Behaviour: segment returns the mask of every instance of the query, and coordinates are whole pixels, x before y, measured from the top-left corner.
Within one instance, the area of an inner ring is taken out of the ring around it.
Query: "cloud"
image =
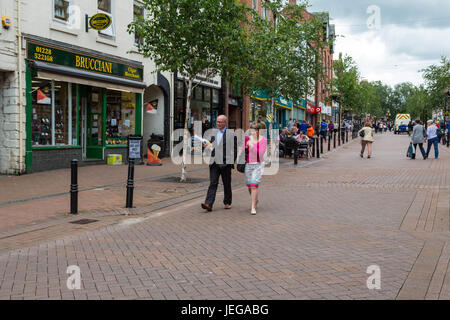
[[[408,81],[417,85],[423,82],[420,70],[432,64],[438,64],[442,55],[450,56],[450,43],[447,39],[450,32],[450,1],[446,0],[380,0],[376,1],[362,0],[357,1],[343,0],[310,0],[311,7],[308,11],[328,11],[336,28],[336,34],[342,36],[337,38],[335,49],[335,60],[339,51],[352,56],[359,66],[362,77],[370,81],[380,80],[385,83],[391,85]],[[380,10],[381,21],[379,29],[369,29],[367,23],[370,16],[367,12],[367,8],[372,5],[378,6]]]

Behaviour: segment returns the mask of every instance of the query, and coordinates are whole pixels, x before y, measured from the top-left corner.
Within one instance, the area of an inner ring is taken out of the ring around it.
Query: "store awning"
[[[260,90],[256,90],[258,91],[255,91],[249,96],[253,99],[264,101],[272,100],[271,99],[271,97],[264,92]]]
[[[289,110],[292,110],[294,104],[290,101],[288,101],[281,97],[277,97],[275,100],[275,105],[282,108]],[[250,97],[257,100],[264,101],[270,101],[272,98],[267,94],[263,91],[259,90],[253,93]]]
[[[108,88],[108,89],[138,93],[142,93],[147,86],[144,82],[130,80],[121,78],[77,69],[58,65],[52,65],[37,61],[30,61],[30,67],[38,71],[38,78],[46,79],[65,82],[82,84],[97,87]]]

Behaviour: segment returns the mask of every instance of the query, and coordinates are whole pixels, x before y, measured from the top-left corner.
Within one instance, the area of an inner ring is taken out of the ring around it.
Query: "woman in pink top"
[[[267,139],[258,133],[260,129],[266,129],[265,123],[259,120],[250,125],[250,136],[245,138],[245,143],[244,148],[249,152],[246,161],[245,172],[246,182],[252,201],[251,214],[255,216],[258,199],[258,188],[264,169],[264,156],[267,146]]]

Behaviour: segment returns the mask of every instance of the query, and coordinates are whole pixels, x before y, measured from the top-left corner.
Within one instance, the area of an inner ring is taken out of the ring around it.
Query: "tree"
[[[311,79],[315,78],[317,73],[321,71],[320,64],[316,62],[318,53],[323,46],[325,41],[321,41],[323,24],[316,16],[310,19],[305,19],[306,4],[290,5],[283,4],[282,0],[274,0],[270,2],[264,2],[263,6],[271,10],[276,20],[264,19],[255,13],[250,31],[250,36],[256,62],[251,73],[253,78],[250,90],[263,91],[271,98],[271,127],[274,117],[275,101],[279,96],[296,103],[313,90]]]
[[[128,25],[128,32],[137,34],[144,40],[138,44],[138,49],[144,56],[152,59],[156,65],[155,72],[162,71],[176,72],[185,75],[185,82],[187,89],[187,99],[184,131],[181,181],[186,180],[186,160],[189,140],[188,137],[188,124],[190,120],[190,106],[193,89],[202,82],[193,83],[197,75],[204,73],[203,82],[216,75],[221,75],[225,78],[242,69],[247,69],[252,58],[246,33],[241,25],[247,23],[248,9],[237,0],[143,0],[144,7],[148,15],[137,19]]]
[[[423,117],[423,113],[429,106],[430,99],[427,90],[422,84],[421,86],[413,88],[412,93],[406,100],[405,104],[407,113],[411,114],[412,119],[420,119]],[[423,119],[421,120],[425,121],[428,119]]]
[[[359,80],[360,76],[359,73],[358,68],[352,57],[345,55],[345,57],[340,56],[339,59],[334,62],[335,78],[333,82],[333,86],[335,91],[341,96],[340,101],[341,106],[346,110],[352,111],[354,113],[361,113],[363,109],[360,104],[364,98],[359,91]]]
[[[425,79],[426,89],[429,95],[429,106],[434,109],[439,107],[443,108],[444,104],[444,94],[450,87],[450,59],[442,55],[440,65],[432,65],[422,70],[424,81]]]

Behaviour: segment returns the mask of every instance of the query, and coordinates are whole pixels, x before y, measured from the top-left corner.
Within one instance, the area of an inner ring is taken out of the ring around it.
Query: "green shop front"
[[[304,118],[303,114],[305,109],[303,101],[298,103],[294,103],[283,98],[280,96],[275,99],[274,105],[275,109],[273,112],[274,117],[273,124],[274,129],[279,129],[287,126],[291,116],[295,120],[303,120]],[[254,92],[250,97],[251,98],[250,115],[250,121],[256,121],[261,116],[265,121],[268,127],[271,118],[272,98],[263,91],[259,90]]]
[[[103,163],[110,154],[121,154],[124,161],[126,160],[128,135],[142,135],[142,94],[146,86],[143,82],[143,66],[138,62],[106,55],[102,53],[48,40],[27,39],[27,147],[26,160],[27,172],[35,172],[69,167],[72,158],[88,163]]]

